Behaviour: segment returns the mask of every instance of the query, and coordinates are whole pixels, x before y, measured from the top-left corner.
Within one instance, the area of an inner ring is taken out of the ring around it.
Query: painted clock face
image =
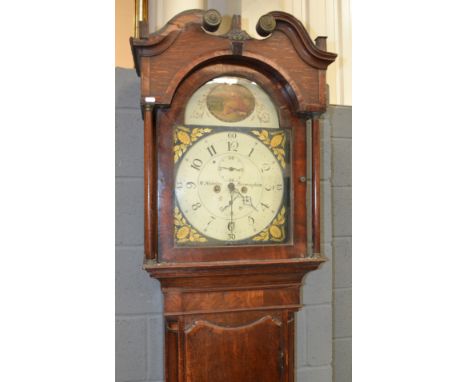
[[[196,91],[188,103],[185,113],[185,125],[174,126],[174,242],[176,246],[209,246],[275,244],[288,242],[290,192],[289,187],[289,158],[290,146],[289,131],[279,128],[276,109],[266,93],[254,82],[234,77],[222,77],[209,82]]]
[[[272,135],[265,130],[230,130],[218,131],[207,128],[182,129],[179,127],[178,135],[183,139],[185,133],[189,137],[201,132],[206,134],[198,139],[181,158],[175,174],[176,229],[175,233],[176,243],[208,243],[212,245],[240,244],[272,242],[283,242],[286,238],[286,202],[288,194],[288,181],[285,171],[285,146],[288,140],[284,131],[276,132]]]

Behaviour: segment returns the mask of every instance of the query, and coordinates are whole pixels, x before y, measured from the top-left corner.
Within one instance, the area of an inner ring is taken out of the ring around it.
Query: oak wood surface
[[[294,313],[301,308],[300,291],[304,275],[311,270],[317,269],[324,260],[307,258],[247,262],[243,261],[197,263],[174,263],[170,265],[147,262],[147,270],[160,280],[164,298],[164,315],[166,322],[166,381],[272,381],[294,381]]]
[[[195,382],[203,381],[222,382],[240,382],[279,381],[283,379],[284,357],[281,353],[283,336],[281,332],[284,322],[269,315],[265,315],[256,321],[239,326],[220,326],[205,320],[197,320],[184,331],[186,362],[186,381]],[[222,353],[218,350],[222,348]]]
[[[203,65],[211,60],[218,60],[223,63],[226,58],[233,58],[232,40],[206,33],[202,28],[203,10],[193,10],[176,15],[160,32],[149,35],[147,39],[141,40],[131,39],[132,50],[138,74],[150,70],[150,75],[142,77],[142,96],[154,96],[158,104],[169,105],[178,85],[190,72],[195,67]],[[293,16],[283,12],[270,12],[276,20],[276,28],[270,36],[263,40],[247,39],[243,42],[242,56],[238,56],[243,62],[260,62],[272,72],[276,72],[280,76],[288,83],[297,99],[297,112],[326,111],[325,73],[327,66],[335,60],[336,54],[321,50],[313,43],[303,25]],[[151,57],[150,68],[144,68],[143,57]]]
[[[246,68],[239,64],[229,64],[208,65],[192,73],[188,80],[181,82],[170,109],[158,109],[158,170],[160,177],[158,198],[159,202],[159,223],[158,230],[159,234],[158,261],[163,262],[184,262],[259,259],[307,257],[306,183],[301,181],[301,177],[306,177],[306,134],[304,121],[290,112],[292,99],[286,95],[274,80],[251,68]],[[282,105],[280,113],[280,128],[292,130],[293,154],[290,178],[292,187],[293,199],[293,242],[286,245],[260,245],[239,247],[193,248],[177,248],[174,244],[174,234],[173,215],[174,195],[173,188],[175,167],[172,148],[173,144],[173,126],[183,124],[185,106],[193,92],[208,81],[221,75],[227,75],[240,76],[256,82],[265,89],[276,104]],[[287,122],[289,125],[281,124]]]
[[[320,125],[318,117],[314,116],[312,120],[312,196],[311,204],[312,208],[312,227],[313,249],[314,253],[321,253],[320,242],[320,167]]]
[[[141,77],[141,100],[144,118],[145,234],[145,270],[153,277],[159,279],[164,296],[165,338],[165,382],[263,382],[294,382],[294,350],[295,312],[301,308],[300,290],[305,274],[318,268],[326,259],[320,255],[320,141],[318,115],[326,109],[326,68],[337,56],[326,51],[325,37],[318,38],[314,44],[302,24],[291,15],[281,12],[272,12],[264,18],[272,23],[263,33],[273,32],[263,40],[254,40],[240,29],[240,17],[234,17],[231,31],[221,36],[203,30],[203,10],[190,10],[175,16],[163,29],[144,38],[130,40],[137,72]],[[291,170],[293,238],[289,244],[220,248],[175,248],[173,220],[174,192],[173,126],[183,123],[184,108],[193,92],[212,78],[226,75],[242,77],[256,82],[267,92],[278,107],[280,129],[290,129],[292,137],[292,157]],[[313,256],[307,253],[306,162],[306,119],[312,119],[312,218]],[[145,97],[154,97],[149,103]]]
[[[155,250],[157,243],[156,229],[158,220],[157,207],[155,204],[155,200],[156,194],[154,178],[158,179],[157,168],[155,164],[155,143],[156,135],[153,121],[154,117],[153,110],[155,105],[146,103],[144,106],[144,187],[144,213],[145,237],[151,237],[155,239],[151,240],[145,240],[145,255],[146,259],[154,258]]]

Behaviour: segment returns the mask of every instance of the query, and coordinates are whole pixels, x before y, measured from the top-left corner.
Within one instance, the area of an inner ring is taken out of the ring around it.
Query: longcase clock
[[[290,382],[294,381],[294,350],[295,312],[301,308],[300,289],[304,274],[318,268],[325,259],[320,253],[320,166],[319,115],[326,110],[326,68],[337,56],[326,51],[324,36],[312,41],[301,23],[291,15],[281,12],[272,12],[260,18],[256,29],[265,39],[254,39],[241,29],[239,16],[233,16],[230,31],[225,34],[215,33],[222,19],[217,11],[192,10],[176,15],[161,31],[130,40],[136,69],[141,79],[141,100],[144,124],[145,238],[145,268],[151,276],[160,280],[164,298],[165,336],[165,378],[167,382]],[[311,151],[312,163],[307,163],[307,151]],[[308,220],[306,205],[309,201],[311,215]]]

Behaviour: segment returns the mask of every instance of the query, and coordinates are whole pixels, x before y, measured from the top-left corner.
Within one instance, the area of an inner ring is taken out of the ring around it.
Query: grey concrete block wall
[[[296,378],[297,382],[327,382],[332,380],[332,368],[329,366],[325,366],[319,367],[314,368],[306,367],[302,368],[297,371]]]
[[[116,263],[115,267],[117,289],[115,304],[116,313],[120,315],[145,314],[162,314],[162,294],[160,293],[159,282],[147,276],[146,272],[142,272],[142,255],[143,247],[124,247],[120,246],[116,248]]]
[[[142,246],[144,243],[144,224],[139,211],[143,211],[143,185],[140,178],[134,178],[116,177],[116,192],[115,196],[117,209],[116,210],[116,245],[131,246]]]
[[[322,382],[332,382],[332,265],[330,260],[317,270],[308,274],[304,279],[304,285],[301,292],[303,307],[296,317],[296,372],[297,380],[301,382],[317,381]],[[321,123],[321,246],[321,252],[329,259],[333,259],[332,244],[331,166],[331,126],[327,118],[322,118]],[[310,212],[310,204],[307,208]]]
[[[348,382],[352,380],[351,369],[352,371],[352,359],[351,355],[352,351],[352,342],[351,338],[334,338],[333,343],[333,358],[334,362],[333,373],[334,381],[338,382],[343,381]]]
[[[134,70],[116,68],[116,382],[158,382],[163,380],[163,336],[162,298],[159,283],[142,271],[143,249],[143,124],[139,107],[139,80]],[[343,355],[333,347],[333,273],[335,268],[332,262],[336,245],[332,229],[337,224],[335,220],[341,216],[339,209],[334,216],[333,193],[333,121],[346,121],[347,115],[338,110],[338,115],[330,113],[322,120],[322,253],[332,260],[305,278],[302,294],[304,308],[297,316],[296,369],[298,382],[332,382],[332,359],[334,354]],[[340,258],[346,257],[346,250],[341,249]],[[347,273],[345,266],[340,272]],[[336,382],[344,382],[349,380],[336,380]],[[341,231],[347,232],[344,226]],[[348,244],[341,242],[341,246]]]
[[[351,361],[352,338],[351,319],[352,310],[351,306],[352,302],[351,256],[352,234],[351,208],[352,190],[352,154],[352,135],[351,120],[352,108],[345,106],[330,107],[327,114],[331,125],[332,169],[331,179],[332,197],[333,238],[332,242],[334,255],[333,261],[333,382],[351,382],[352,378]]]
[[[163,336],[162,297],[159,282],[150,278],[142,268],[144,255],[143,190],[143,124],[139,107],[139,80],[134,70],[116,68],[116,160],[116,267],[115,271],[116,279],[116,382],[138,382],[142,381],[163,382]]]
[[[352,233],[351,224],[352,217],[351,212],[351,187],[341,187],[333,186],[332,189],[333,211],[333,231],[334,237],[351,237]]]
[[[333,271],[334,275],[334,288],[351,288],[352,283],[351,274],[352,263],[351,250],[351,237],[335,237],[333,241],[334,251],[334,267]]]
[[[116,177],[143,177],[143,159],[141,155],[141,148],[143,144],[143,136],[141,114],[140,110],[136,108],[131,109],[123,108],[118,108],[116,116]]]
[[[123,318],[117,317],[116,322],[116,381],[141,381],[146,379],[147,361],[146,351],[147,347],[148,330],[145,317],[129,317]]]

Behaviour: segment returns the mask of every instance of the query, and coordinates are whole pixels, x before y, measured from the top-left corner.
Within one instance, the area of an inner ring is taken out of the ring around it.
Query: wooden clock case
[[[318,268],[325,259],[320,253],[320,164],[319,115],[326,110],[326,69],[336,58],[335,54],[326,52],[325,37],[318,37],[314,43],[301,23],[291,15],[281,12],[271,12],[260,19],[256,29],[268,38],[258,41],[240,29],[240,16],[233,17],[230,31],[222,36],[214,33],[222,19],[216,11],[191,10],[178,14],[161,31],[130,40],[137,72],[141,79],[141,100],[144,122],[145,240],[145,270],[160,281],[164,297],[165,337],[165,374],[167,382],[225,382],[294,381],[294,313],[301,308],[300,289],[304,274]],[[242,77],[256,82],[268,93],[278,107],[280,128],[292,130],[293,152],[291,173],[292,193],[293,240],[288,245],[209,248],[177,248],[174,244],[173,212],[174,170],[172,129],[175,124],[182,124],[185,105],[194,91],[211,79],[225,75]],[[307,147],[306,130],[310,125],[311,131],[312,170],[311,195],[312,225],[308,228],[306,212]],[[313,250],[308,253],[307,230],[311,230]]]

